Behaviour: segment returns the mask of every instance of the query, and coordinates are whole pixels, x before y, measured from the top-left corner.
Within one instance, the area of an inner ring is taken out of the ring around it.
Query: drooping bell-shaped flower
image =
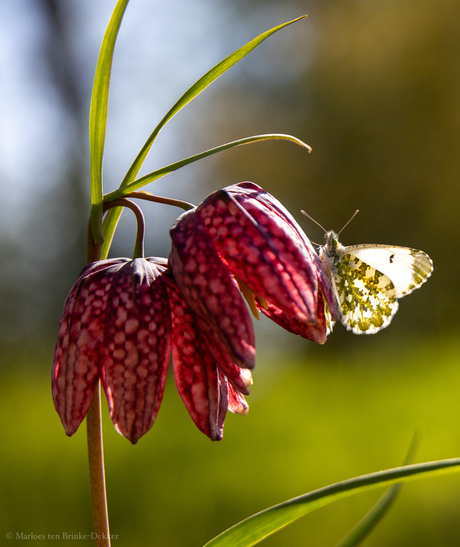
[[[330,286],[317,255],[308,239],[298,224],[277,199],[254,183],[246,182],[227,187],[211,194],[196,208],[183,214],[171,229],[173,244],[170,260],[170,267],[187,304],[209,325],[219,325],[234,312],[231,322],[217,332],[208,332],[210,338],[225,334],[220,342],[241,366],[252,367],[252,359],[244,350],[251,346],[252,340],[249,334],[244,338],[233,332],[237,328],[248,334],[248,318],[243,312],[241,295],[234,289],[237,283],[253,310],[258,309],[286,329],[322,344],[326,339],[328,309],[333,320],[337,318],[337,310]]]
[[[247,414],[248,406],[243,395],[249,393],[248,387],[252,384],[252,378],[249,370],[240,369],[224,352],[219,350],[200,328],[203,323],[198,321],[184,300],[173,278],[166,277],[172,318],[172,361],[175,380],[178,391],[190,415],[198,428],[212,440],[220,440],[223,435],[223,427],[227,409],[237,414]]]
[[[68,295],[60,323],[52,373],[52,388],[54,404],[68,436],[74,434],[86,414],[93,398],[97,383],[100,378],[106,393],[111,417],[118,431],[134,443],[151,428],[158,412],[163,395],[171,351],[171,321],[169,302],[162,275],[166,268],[165,259],[120,258],[96,262],[85,267]]]

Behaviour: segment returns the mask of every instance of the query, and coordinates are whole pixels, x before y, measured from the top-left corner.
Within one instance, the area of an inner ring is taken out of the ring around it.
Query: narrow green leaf
[[[106,30],[101,47],[95,73],[91,102],[89,124],[90,153],[91,163],[91,222],[93,237],[96,242],[100,242],[102,238],[101,226],[102,222],[102,202],[103,198],[102,179],[102,166],[106,129],[108,104],[109,88],[113,55],[116,40],[123,16],[129,0],[118,0]]]
[[[116,207],[109,210],[106,214],[103,221],[103,234],[104,238],[101,249],[101,259],[103,260],[107,258],[113,239],[117,225],[123,209],[122,207]]]
[[[160,178],[189,164],[222,151],[235,147],[263,141],[278,140],[284,140],[292,142],[306,148],[310,153],[311,149],[306,143],[290,135],[278,134],[266,134],[248,137],[227,143],[179,161],[161,168],[142,177],[104,196],[104,202],[108,202],[123,197],[140,188]]]
[[[322,488],[272,507],[254,515],[235,525],[207,543],[205,547],[246,547],[254,545],[266,537],[300,517],[318,508],[353,494],[382,486],[421,478],[421,475],[430,476],[460,471],[460,458],[456,458],[395,468],[366,475],[344,481]]]
[[[262,42],[270,36],[285,27],[305,18],[305,15],[298,18],[275,27],[263,33],[227,57],[212,68],[187,90],[171,108],[162,119],[149,137],[127,173],[122,184],[123,186],[134,180],[138,173],[154,141],[163,127],[171,119],[185,106],[190,102],[230,68],[251,52]]]
[[[351,531],[347,536],[340,541],[337,547],[357,547],[371,532],[383,518],[395,501],[396,497],[404,483],[397,483],[389,488],[372,508]],[[416,452],[420,443],[421,433],[419,428],[415,433],[410,446],[403,465],[407,466],[414,461]]]
[[[263,33],[227,57],[212,68],[187,90],[171,108],[162,119],[149,137],[131,166],[122,182],[120,188],[134,181],[153,143],[161,130],[171,118],[203,91],[230,68],[246,56],[262,42],[270,36],[285,27],[307,17],[308,16],[304,15],[294,20],[286,22]],[[102,258],[107,257],[113,237],[121,212],[118,208],[114,208],[107,213],[103,226],[104,242],[102,248]]]

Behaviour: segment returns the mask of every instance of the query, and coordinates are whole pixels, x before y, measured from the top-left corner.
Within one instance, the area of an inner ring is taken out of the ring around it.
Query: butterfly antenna
[[[301,210],[301,213],[308,218],[317,225],[326,233],[326,231],[322,225],[314,219],[308,214],[303,210]]]
[[[340,234],[344,229],[354,218],[357,214],[358,214],[359,210],[356,210],[352,216],[346,223],[338,233],[337,235],[341,235]]]

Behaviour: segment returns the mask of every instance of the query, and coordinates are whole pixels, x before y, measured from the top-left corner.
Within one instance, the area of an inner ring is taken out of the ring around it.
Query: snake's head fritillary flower
[[[108,400],[110,415],[117,430],[134,444],[152,427],[162,400],[171,353],[177,388],[192,418],[200,430],[213,440],[222,439],[224,420],[228,409],[235,413],[247,414],[248,406],[244,398],[252,379],[249,370],[242,370],[221,350],[216,347],[212,353],[196,320],[167,270],[167,260],[159,258],[133,259],[121,258],[96,262],[84,268],[69,294],[60,323],[52,374],[52,387],[54,403],[67,435],[73,435],[88,412],[99,379],[101,380]],[[219,368],[215,356],[219,356]]]
[[[207,333],[209,338],[220,344],[240,367],[252,367],[252,329],[239,292],[235,290],[237,284],[255,314],[259,310],[287,330],[319,343],[326,341],[328,321],[337,319],[338,312],[331,288],[318,257],[309,240],[295,220],[279,201],[254,183],[246,182],[229,186],[210,195],[196,208],[183,214],[171,230],[173,246],[170,258],[171,270],[188,305],[209,326],[217,326]]]
[[[134,443],[151,428],[158,412],[162,398],[169,364],[171,348],[171,319],[169,302],[162,275],[166,268],[166,259],[120,258],[96,262],[85,267],[68,295],[60,323],[52,373],[52,388],[54,404],[68,436],[74,434],[89,409],[98,380],[101,380],[107,396],[111,418],[120,433]]]
[[[219,439],[222,435],[223,420],[227,409],[239,414],[247,414],[248,408],[243,395],[249,393],[248,388],[252,381],[250,370],[255,365],[255,342],[252,322],[243,299],[226,264],[222,261],[218,252],[209,240],[206,230],[196,218],[194,210],[181,216],[171,231],[173,242],[169,263],[174,285],[170,293],[173,322],[173,364],[176,383],[179,392],[196,425],[212,439]],[[197,399],[203,403],[197,405]]]
[[[246,414],[249,410],[243,394],[249,394],[248,387],[253,383],[250,371],[239,367],[228,354],[226,346],[219,346],[219,337],[216,341],[208,336],[209,329],[203,320],[198,320],[184,300],[174,279],[170,277],[167,286],[171,308],[172,326],[172,362],[177,389],[190,415],[198,428],[212,440],[222,440],[224,420],[228,409],[237,414]],[[202,329],[203,323],[206,328]]]

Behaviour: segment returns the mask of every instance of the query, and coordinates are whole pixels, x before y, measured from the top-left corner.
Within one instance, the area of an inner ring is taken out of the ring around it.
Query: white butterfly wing
[[[428,278],[431,274],[433,270],[433,265],[431,260],[427,254],[422,251],[405,247],[368,244],[370,245],[358,245],[345,247],[343,253],[357,258],[388,277],[394,285],[396,294],[396,298],[400,298],[410,293],[421,286]]]

